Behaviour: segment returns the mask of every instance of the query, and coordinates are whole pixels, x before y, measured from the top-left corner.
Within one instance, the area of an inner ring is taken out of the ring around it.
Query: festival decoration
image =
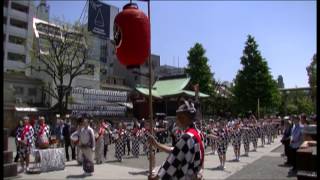
[[[115,18],[114,23],[114,38],[116,46],[116,54],[121,64],[125,65],[129,68],[138,66],[144,63],[147,59],[150,53],[150,25],[149,18],[140,10],[138,8],[137,4],[133,3],[129,3],[123,7],[123,11],[118,14]]]

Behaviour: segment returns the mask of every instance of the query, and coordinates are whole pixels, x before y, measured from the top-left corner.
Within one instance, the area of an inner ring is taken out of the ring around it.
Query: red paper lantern
[[[125,65],[129,68],[138,66],[144,63],[147,59],[149,55],[150,51],[150,25],[149,18],[140,10],[138,8],[137,4],[133,3],[129,3],[123,7],[123,11],[118,14],[115,18],[114,23],[114,36],[116,47],[116,54],[121,64]]]

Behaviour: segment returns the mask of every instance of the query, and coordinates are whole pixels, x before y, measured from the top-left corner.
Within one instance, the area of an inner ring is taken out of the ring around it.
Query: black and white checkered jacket
[[[200,145],[197,141],[193,134],[189,133],[184,133],[174,147],[172,152],[170,154],[159,170],[158,175],[161,179],[182,179],[186,180],[194,178],[197,175],[201,168],[201,162]]]
[[[34,130],[31,125],[28,125],[30,129],[29,130],[25,135],[26,140],[28,144],[26,145],[31,146],[32,146],[34,141]],[[18,137],[22,139],[22,136],[24,128],[26,128],[26,124],[23,128],[18,131],[17,130],[16,138],[18,138]]]

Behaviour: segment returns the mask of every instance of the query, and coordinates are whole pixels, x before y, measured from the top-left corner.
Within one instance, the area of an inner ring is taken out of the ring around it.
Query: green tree
[[[205,55],[205,50],[201,44],[200,43],[196,43],[188,52],[188,58],[187,56],[188,61],[188,65],[185,71],[191,78],[191,83],[194,84],[199,84],[200,93],[201,92],[206,93],[212,96],[214,92],[213,89],[214,80],[213,75],[210,70],[210,66],[208,64],[208,59]]]
[[[248,38],[245,44],[245,47],[243,51],[243,55],[241,58],[241,63],[243,68],[239,70],[237,75],[234,81],[235,84],[233,88],[234,98],[238,113],[243,113],[251,110],[257,114],[257,103],[259,98],[260,108],[266,113],[273,113],[277,111],[280,104],[280,93],[277,87],[277,83],[272,77],[269,70],[268,65],[266,61],[261,55],[260,51],[258,49],[258,45],[255,40],[251,35],[248,35]]]
[[[308,81],[311,88],[311,92],[312,102],[313,100],[314,104],[316,104],[316,100],[317,92],[316,94],[317,84],[316,86],[317,80],[317,60],[316,55],[315,53],[312,59],[312,62],[310,64],[306,69],[308,74],[309,79]]]
[[[299,114],[303,113],[310,114],[314,112],[315,112],[315,108],[313,105],[313,103],[309,93],[303,91],[295,90],[297,91],[287,92],[283,92],[281,96],[281,104],[279,110],[280,108],[280,114],[282,115]]]

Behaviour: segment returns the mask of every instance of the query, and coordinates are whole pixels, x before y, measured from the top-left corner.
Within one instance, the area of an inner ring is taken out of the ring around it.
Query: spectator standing
[[[66,158],[68,162],[70,160],[69,151],[69,147],[71,147],[71,153],[72,159],[75,159],[75,152],[72,147],[71,144],[71,122],[69,118],[69,115],[66,115],[66,120],[62,127],[63,128],[62,130],[62,134],[64,143]]]
[[[296,157],[298,148],[299,148],[303,141],[302,131],[303,127],[304,126],[300,124],[300,120],[299,117],[295,116],[293,118],[294,124],[292,128],[291,135],[289,150],[290,152],[289,158],[289,162],[291,162],[293,167],[290,171],[289,174],[296,174],[297,171],[296,166]]]
[[[283,136],[281,140],[281,142],[284,146],[285,156],[287,156],[287,162],[284,164],[288,164],[292,163],[288,161],[289,159],[288,157],[289,153],[289,149],[290,141],[292,126],[290,120],[286,120],[284,123],[284,128],[285,128]]]

